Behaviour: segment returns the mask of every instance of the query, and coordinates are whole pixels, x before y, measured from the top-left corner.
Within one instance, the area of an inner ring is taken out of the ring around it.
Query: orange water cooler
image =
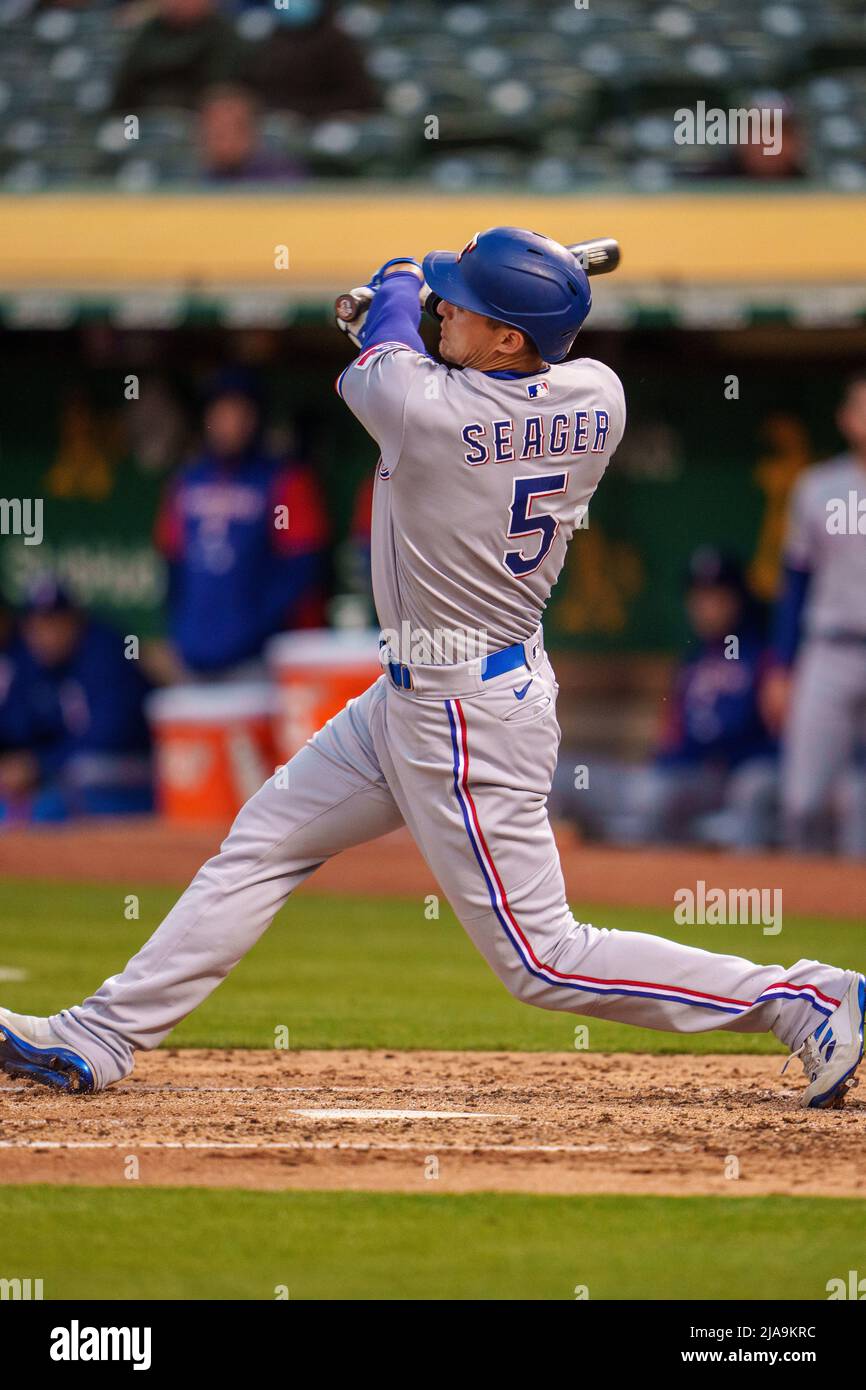
[[[180,686],[156,692],[148,701],[148,714],[155,742],[158,806],[168,820],[186,824],[228,824],[244,803],[274,771],[278,760],[274,740],[274,689],[266,683],[207,686]]]
[[[279,635],[268,645],[268,663],[274,677],[276,696],[275,733],[278,756],[287,760],[329,719],[339,712],[349,699],[360,694],[383,673],[378,659],[379,635],[376,630],[338,630],[320,629]]]

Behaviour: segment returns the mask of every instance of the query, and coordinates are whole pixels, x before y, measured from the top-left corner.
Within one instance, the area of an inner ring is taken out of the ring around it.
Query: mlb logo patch
[[[527,387],[527,392],[530,399],[537,399],[549,395],[550,388],[549,383],[545,381],[530,383]]]

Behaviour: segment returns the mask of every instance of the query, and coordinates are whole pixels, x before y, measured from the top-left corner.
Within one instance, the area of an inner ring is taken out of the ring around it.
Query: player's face
[[[723,585],[696,585],[689,592],[687,598],[687,610],[691,626],[698,637],[706,641],[714,640],[735,630],[741,609],[740,599],[735,591]]]
[[[440,353],[443,359],[460,366],[476,366],[485,360],[495,348],[499,330],[493,327],[483,315],[443,301],[439,308],[441,324]]]
[[[26,643],[36,660],[45,667],[52,668],[65,664],[74,653],[80,634],[80,619],[76,613],[68,611],[51,613],[35,613],[25,616],[22,626],[23,635]]]
[[[245,451],[254,437],[258,421],[257,411],[252,402],[242,395],[228,395],[217,398],[210,406],[205,417],[205,434],[208,445],[218,455],[225,458],[236,457]]]
[[[849,390],[838,414],[838,422],[840,430],[851,448],[860,454],[866,454],[866,383],[858,383]]]
[[[202,109],[200,120],[200,135],[203,159],[208,168],[215,171],[232,170],[242,165],[252,155],[256,142],[255,122],[252,105],[243,95],[226,95],[210,99]]]

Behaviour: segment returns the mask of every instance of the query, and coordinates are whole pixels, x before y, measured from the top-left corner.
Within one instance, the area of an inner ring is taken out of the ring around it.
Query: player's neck
[[[494,351],[488,354],[480,355],[478,360],[467,362],[463,364],[484,372],[503,371],[508,371],[520,373],[531,373],[543,370],[546,364],[539,354],[531,352],[515,354]]]

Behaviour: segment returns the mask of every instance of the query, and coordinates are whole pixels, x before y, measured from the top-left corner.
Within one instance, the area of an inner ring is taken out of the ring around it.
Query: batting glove
[[[352,320],[347,321],[335,315],[336,325],[349,339],[356,347],[362,347],[361,338],[367,315],[376,291],[368,286],[355,287],[349,292],[360,305],[359,311]]]

